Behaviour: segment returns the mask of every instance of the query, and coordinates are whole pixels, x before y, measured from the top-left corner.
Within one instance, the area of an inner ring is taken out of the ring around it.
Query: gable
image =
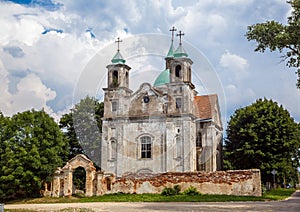
[[[147,83],[143,83],[137,91],[131,96],[130,101],[129,116],[140,116],[138,117],[153,115],[158,115],[163,113],[164,111],[164,105],[166,101],[167,101],[165,96],[158,90],[154,88],[149,84]]]

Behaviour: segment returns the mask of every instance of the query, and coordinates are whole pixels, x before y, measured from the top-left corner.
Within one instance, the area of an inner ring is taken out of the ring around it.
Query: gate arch
[[[58,186],[56,183],[57,188],[53,188],[54,192],[56,190],[60,190],[60,194],[62,194],[62,196],[71,196],[73,193],[73,172],[79,167],[81,167],[85,169],[86,175],[85,187],[86,191],[85,192],[85,196],[91,196],[96,192],[92,191],[95,189],[94,188],[93,182],[96,177],[96,169],[93,164],[93,162],[84,155],[83,154],[79,154],[67,162],[67,163],[63,168],[59,170],[59,176],[57,176],[61,179]],[[55,187],[55,183],[53,183],[54,185]],[[59,185],[62,184],[64,185]]]

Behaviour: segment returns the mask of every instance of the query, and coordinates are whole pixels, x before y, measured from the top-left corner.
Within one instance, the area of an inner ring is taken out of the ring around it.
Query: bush
[[[165,187],[162,192],[161,195],[166,196],[170,196],[175,195],[175,192],[173,188]]]
[[[175,185],[173,188],[167,187],[165,187],[161,193],[161,195],[166,196],[171,196],[176,195],[180,193],[180,187],[179,185]]]
[[[179,194],[181,189],[179,185],[175,185],[173,188],[175,192],[175,195]]]
[[[183,194],[192,196],[193,195],[198,195],[201,193],[199,192],[198,191],[195,187],[191,186],[183,192]]]

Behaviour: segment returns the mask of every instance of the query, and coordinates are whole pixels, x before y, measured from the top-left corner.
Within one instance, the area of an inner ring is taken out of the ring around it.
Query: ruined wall
[[[210,173],[200,172],[169,173],[171,172],[160,174],[142,174],[138,175],[134,174],[115,179],[111,181],[110,189],[102,193],[116,193],[120,192],[127,193],[135,193],[139,194],[144,193],[161,193],[165,187],[172,187],[175,185],[180,185],[182,192],[191,186],[195,187],[201,194],[220,194],[231,195],[254,196],[261,196],[261,183],[260,170],[256,169],[250,170],[219,171]]]

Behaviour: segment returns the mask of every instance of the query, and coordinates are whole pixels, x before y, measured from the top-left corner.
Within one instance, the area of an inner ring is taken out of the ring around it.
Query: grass
[[[280,189],[272,190],[270,191],[265,193],[263,196],[267,200],[283,200],[291,196],[295,191],[295,189],[286,189],[278,188]]]
[[[159,194],[125,194],[121,193],[113,194],[107,194],[102,196],[84,197],[67,197],[55,198],[51,197],[37,198],[17,200],[8,202],[7,204],[27,204],[50,203],[61,203],[84,202],[215,202],[238,201],[260,201],[281,200],[285,199],[291,195],[296,189],[276,189],[278,190],[273,190],[264,193],[264,195],[260,197],[246,196],[219,195],[188,195],[180,194],[172,196],[163,196]]]

